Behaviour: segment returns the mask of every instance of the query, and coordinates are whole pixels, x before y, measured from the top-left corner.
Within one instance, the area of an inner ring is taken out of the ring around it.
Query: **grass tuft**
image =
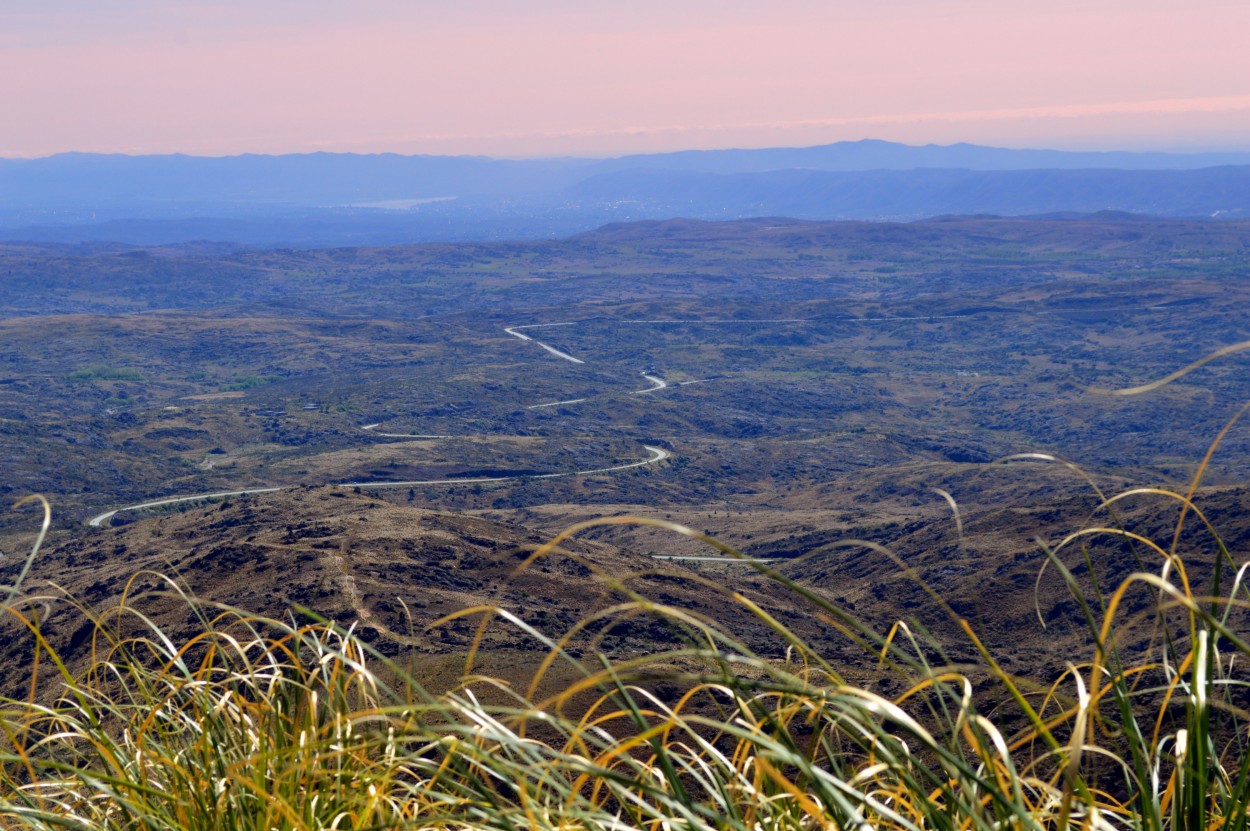
[[[85,668],[71,669],[40,635],[37,600],[10,591],[5,610],[30,630],[40,671],[27,699],[3,701],[0,812],[13,827],[96,829],[634,828],[757,829],[1245,828],[1250,764],[1246,685],[1237,668],[1250,660],[1250,643],[1233,624],[1247,604],[1243,566],[1223,594],[1196,595],[1181,557],[1141,538],[1162,562],[1157,573],[1138,572],[1106,595],[1090,596],[1061,556],[1083,536],[1076,533],[1049,552],[1048,564],[1078,597],[1092,634],[1092,654],[1045,685],[1006,673],[964,620],[959,623],[982,662],[975,666],[933,665],[934,646],[903,621],[883,636],[796,583],[793,588],[868,647],[864,661],[907,683],[893,697],[844,680],[840,668],[743,596],[736,597],[788,646],[785,660],[761,658],[704,619],[636,597],[603,616],[658,615],[688,634],[688,645],[656,655],[583,667],[582,679],[543,701],[489,678],[469,674],[455,690],[437,695],[370,648],[354,631],[326,622],[297,625],[214,608],[186,597],[201,623],[195,636],[177,643],[129,605],[94,618],[94,648]],[[1149,660],[1130,660],[1117,643],[1124,594],[1135,584],[1149,585],[1159,598],[1154,614],[1170,627]],[[479,610],[538,639],[545,637],[503,609]],[[572,661],[563,642],[546,640],[550,660]]]
[[[916,619],[881,628],[762,562],[749,565],[809,605],[811,616],[863,650],[859,662],[826,654],[741,593],[723,593],[772,633],[779,648],[762,656],[709,619],[640,595],[620,581],[613,586],[622,600],[553,639],[504,608],[464,609],[435,624],[479,619],[461,682],[449,691],[427,689],[413,673],[377,652],[353,630],[300,611],[300,622],[265,619],[198,601],[169,579],[162,595],[179,597],[198,622],[193,635],[179,639],[160,629],[131,598],[101,615],[78,606],[91,631],[89,656],[58,655],[40,629],[45,598],[25,594],[21,585],[43,541],[42,531],[2,609],[30,633],[32,678],[28,696],[0,700],[0,826],[57,829],[581,829],[857,829],[987,831],[1039,829],[1246,830],[1250,811],[1250,637],[1248,565],[1236,562],[1195,501],[1207,456],[1187,494],[1144,488],[1102,498],[1097,514],[1111,517],[1048,544],[1041,580],[1059,581],[1069,591],[1088,633],[1088,654],[1065,664],[1055,677],[1009,672],[956,609],[890,550],[853,541],[888,558],[925,589],[963,643],[942,642]],[[585,636],[638,616],[660,620],[683,638],[674,648],[632,658],[582,657]],[[547,650],[526,690],[474,672],[475,660],[493,625]],[[726,556],[744,557],[730,545],[661,519],[609,518],[573,525],[520,563],[520,572],[551,556],[571,556],[560,544],[596,526],[626,523],[655,526],[702,541]],[[1123,526],[1115,507],[1130,496],[1179,505],[1179,518],[1162,543]],[[1140,568],[1115,586],[1098,583],[1096,545],[1129,545]],[[1192,515],[1203,526],[1204,547],[1182,551],[1181,525]],[[539,695],[557,663],[576,680]]]

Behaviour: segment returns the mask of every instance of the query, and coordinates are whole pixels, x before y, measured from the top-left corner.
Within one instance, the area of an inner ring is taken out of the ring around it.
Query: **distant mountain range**
[[[73,242],[105,240],[149,244],[205,239],[260,245],[323,246],[563,235],[615,221],[683,216],[708,219],[774,215],[807,218],[911,219],[953,213],[1020,215],[1108,210],[1176,217],[1244,218],[1250,215],[1250,153],[1186,154],[1017,150],[963,144],[912,146],[880,141],[860,141],[805,148],[693,151],[602,159],[570,158],[515,160],[469,157],[332,154],[221,157],[66,154],[31,160],[0,159],[0,239]]]

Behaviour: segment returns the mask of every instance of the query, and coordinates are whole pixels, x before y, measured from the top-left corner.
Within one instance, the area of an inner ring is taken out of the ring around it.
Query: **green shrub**
[[[109,381],[134,381],[139,382],[145,380],[145,376],[137,370],[128,368],[121,368],[104,365],[93,365],[86,368],[73,371],[64,376],[66,381],[73,382],[83,382],[100,380]]]
[[[266,376],[246,375],[238,377],[234,382],[220,386],[220,391],[226,392],[239,391],[244,391],[269,384],[282,379],[278,376]]]

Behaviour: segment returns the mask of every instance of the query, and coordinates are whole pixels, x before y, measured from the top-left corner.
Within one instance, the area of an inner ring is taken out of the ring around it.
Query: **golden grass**
[[[980,667],[929,665],[925,639],[901,621],[883,635],[800,584],[788,584],[811,603],[812,612],[866,645],[865,659],[906,682],[892,698],[846,681],[843,672],[745,597],[735,597],[789,646],[786,661],[757,657],[706,619],[635,596],[598,615],[599,621],[641,615],[661,617],[688,634],[686,647],[586,668],[565,647],[597,620],[582,621],[561,640],[550,640],[504,609],[470,608],[456,615],[480,620],[478,641],[490,625],[505,625],[543,642],[549,650],[528,691],[472,674],[472,654],[462,684],[437,697],[348,631],[326,622],[300,626],[223,610],[185,598],[202,622],[195,637],[176,644],[128,604],[97,618],[90,665],[73,672],[41,637],[36,599],[11,591],[6,611],[28,627],[35,649],[31,696],[3,702],[0,813],[14,827],[233,829],[400,828],[1034,828],[1237,828],[1245,825],[1249,756],[1243,750],[1248,722],[1237,664],[1250,659],[1250,645],[1231,623],[1246,604],[1243,568],[1222,596],[1195,593],[1182,557],[1147,539],[1114,528],[1079,531],[1056,546],[1048,563],[1077,593],[1081,586],[1060,556],[1085,536],[1110,532],[1134,538],[1159,556],[1160,572],[1137,574],[1097,603],[1079,593],[1095,635],[1090,658],[1040,687],[1005,673],[965,621],[960,624],[983,660]],[[1155,589],[1163,622],[1156,659],[1126,665],[1116,645],[1119,606],[1126,591],[1139,582]],[[535,697],[542,678],[557,662],[577,668],[581,678],[542,700]],[[613,518],[570,528],[521,565],[555,554],[562,539]],[[732,549],[669,522],[645,521],[702,539],[731,556]],[[62,687],[54,702],[40,703],[50,674]]]
[[[451,615],[479,622],[475,650],[491,626],[505,626],[548,650],[527,690],[475,673],[472,650],[460,685],[436,695],[349,630],[324,621],[305,625],[253,617],[183,597],[201,623],[195,636],[176,643],[129,603],[95,617],[88,666],[72,670],[40,634],[39,598],[22,595],[20,578],[8,591],[4,612],[26,625],[34,645],[30,696],[0,703],[0,823],[13,827],[95,829],[703,829],[1090,829],[1245,829],[1250,811],[1250,693],[1241,667],[1250,661],[1246,569],[1220,544],[1210,553],[1180,551],[1181,526],[1190,515],[1207,523],[1194,500],[1206,459],[1188,493],[1151,491],[1183,506],[1174,535],[1162,543],[1112,524],[1078,530],[1048,549],[1047,568],[1071,590],[1090,631],[1090,653],[1050,679],[1012,676],[936,592],[932,592],[980,660],[973,664],[934,663],[942,645],[902,620],[882,632],[826,598],[757,562],[751,566],[806,600],[812,615],[864,647],[862,664],[902,682],[891,696],[848,681],[846,670],[742,595],[731,596],[787,646],[785,660],[760,657],[709,620],[617,587],[625,599],[552,640],[505,609],[478,607]],[[686,637],[682,647],[626,660],[574,659],[569,644],[603,622],[637,616],[661,618]],[[1089,543],[1105,536],[1132,544],[1158,563],[1112,587],[1091,586]],[[561,554],[560,543],[598,524],[638,522],[699,539],[728,556],[742,556],[725,544],[663,520],[616,518],[573,525],[518,566]],[[1151,647],[1129,652],[1120,641],[1143,623],[1124,610],[1125,595],[1143,585],[1153,593]],[[540,698],[543,679],[557,666],[577,679]],[[1137,491],[1105,499],[1107,511]],[[1207,586],[1194,582],[1199,558]]]

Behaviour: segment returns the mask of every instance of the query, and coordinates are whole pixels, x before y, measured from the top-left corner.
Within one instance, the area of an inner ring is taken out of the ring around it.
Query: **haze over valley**
[[[69,154],[29,160],[0,160],[0,239],[61,242],[113,241],[140,244],[216,241],[254,246],[325,247],[430,241],[501,240],[560,237],[614,222],[680,217],[716,220],[770,216],[815,219],[911,220],[941,215],[1030,215],[1116,211],[1167,217],[1234,219],[1250,217],[1250,153],[1079,152],[1007,149],[966,144],[917,146],[866,140],[803,148],[692,151],[601,159],[575,157],[515,160],[480,157],[319,154],[214,158]]]

